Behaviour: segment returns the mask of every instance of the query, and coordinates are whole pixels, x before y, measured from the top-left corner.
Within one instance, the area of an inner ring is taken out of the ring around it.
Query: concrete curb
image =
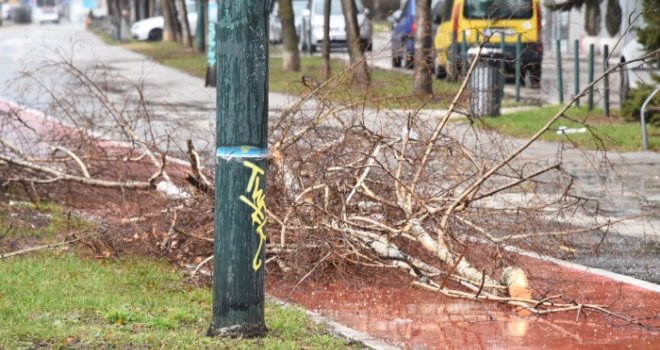
[[[578,264],[531,252],[527,251],[511,246],[504,246],[504,249],[510,252],[537,259],[543,261],[553,263],[560,266],[570,268],[582,272],[584,272],[603,277],[620,282],[624,283],[658,293],[660,293],[660,285],[638,279],[628,276],[601,269]]]
[[[271,295],[267,295],[267,298],[271,301],[281,306],[297,309],[306,313],[314,322],[325,325],[332,334],[338,337],[346,339],[352,342],[358,342],[362,344],[367,348],[377,350],[397,350],[402,348],[388,343],[373,337],[366,333],[354,329],[323,316],[315,312],[306,309],[297,305],[289,303]]]

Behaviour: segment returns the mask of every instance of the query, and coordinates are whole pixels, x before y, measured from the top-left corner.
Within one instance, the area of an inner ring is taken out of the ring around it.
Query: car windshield
[[[469,0],[465,1],[464,14],[466,18],[475,19],[481,18],[496,19],[527,19],[532,17],[533,9],[532,0]]]
[[[331,0],[331,15],[343,15],[342,5],[340,0]],[[324,1],[314,1],[314,7],[313,12],[318,15],[323,15],[323,11]],[[363,7],[361,1],[357,0],[355,2],[357,10],[357,14],[363,12]]]

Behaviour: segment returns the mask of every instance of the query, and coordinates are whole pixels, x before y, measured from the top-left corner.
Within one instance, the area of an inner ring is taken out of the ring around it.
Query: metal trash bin
[[[500,110],[503,93],[503,72],[500,72],[499,67],[500,61],[503,57],[501,50],[493,48],[483,48],[480,57],[470,78],[469,85],[470,96],[469,101],[469,113],[471,118],[478,118],[484,116],[496,116],[500,115]],[[470,65],[476,57],[479,48],[472,48],[468,50],[468,60]]]

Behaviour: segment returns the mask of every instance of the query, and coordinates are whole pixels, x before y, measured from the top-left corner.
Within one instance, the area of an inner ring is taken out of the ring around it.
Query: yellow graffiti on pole
[[[246,190],[250,195],[250,199],[242,195],[238,198],[253,209],[253,213],[251,214],[252,224],[257,226],[256,233],[259,237],[259,246],[257,251],[254,256],[252,266],[255,272],[264,264],[261,258],[261,251],[266,240],[266,236],[264,232],[264,228],[266,224],[266,210],[265,193],[260,184],[261,178],[265,173],[263,169],[252,163],[244,160],[243,165],[246,167],[251,169],[251,175]]]

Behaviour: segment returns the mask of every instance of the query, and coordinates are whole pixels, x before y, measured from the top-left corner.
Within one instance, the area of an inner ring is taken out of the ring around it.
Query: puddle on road
[[[548,318],[520,318],[509,308],[491,303],[481,303],[454,299],[448,300],[436,294],[410,288],[350,287],[341,283],[323,287],[313,286],[296,290],[288,299],[318,313],[361,331],[406,349],[619,349],[625,348],[642,349],[656,349],[660,341],[660,334],[643,333],[640,328],[628,326],[617,327],[597,315],[593,322],[590,318],[575,324],[575,313],[558,315]],[[286,299],[288,292],[272,293],[278,297]]]

